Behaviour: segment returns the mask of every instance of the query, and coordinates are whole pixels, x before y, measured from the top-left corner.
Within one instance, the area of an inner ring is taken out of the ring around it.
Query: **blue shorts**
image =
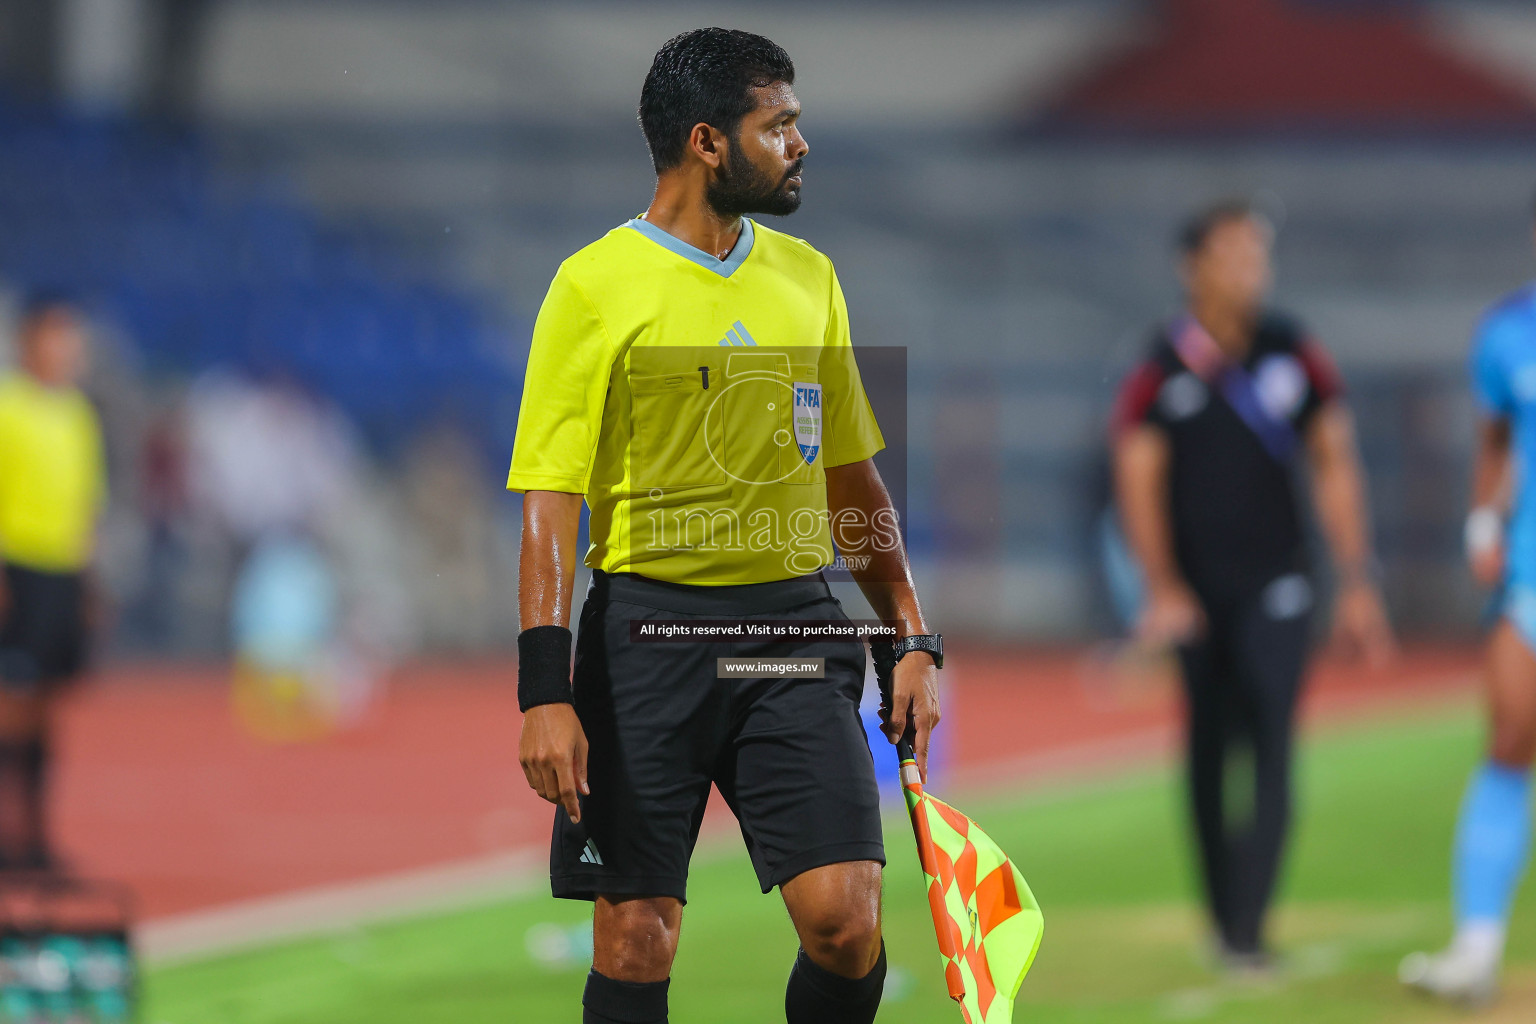
[[[1510,582],[1506,586],[1501,603],[1501,615],[1510,621],[1527,647],[1536,653],[1536,587],[1522,583]]]

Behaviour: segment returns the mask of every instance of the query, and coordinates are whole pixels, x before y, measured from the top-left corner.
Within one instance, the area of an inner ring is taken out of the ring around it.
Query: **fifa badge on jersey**
[[[794,382],[793,414],[795,438],[805,462],[809,465],[814,463],[821,445],[822,431],[822,389],[819,384]]]

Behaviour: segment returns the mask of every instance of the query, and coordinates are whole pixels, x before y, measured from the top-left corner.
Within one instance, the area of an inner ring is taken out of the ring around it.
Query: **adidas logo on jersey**
[[[725,337],[718,342],[718,346],[727,347],[735,346],[740,347],[750,346],[755,347],[757,344],[740,320],[732,324],[732,329],[728,331]]]
[[[594,843],[589,839],[586,843],[582,853],[579,858],[580,863],[602,866],[604,863],[596,848]]]

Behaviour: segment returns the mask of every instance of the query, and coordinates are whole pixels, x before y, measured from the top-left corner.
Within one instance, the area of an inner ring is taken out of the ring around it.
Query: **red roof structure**
[[[1519,88],[1468,62],[1441,45],[1410,8],[1321,0],[1167,0],[1151,40],[1113,58],[1074,87],[1046,114],[1046,124],[1068,128],[1159,133],[1286,131],[1419,130],[1483,132],[1536,128],[1536,102]]]

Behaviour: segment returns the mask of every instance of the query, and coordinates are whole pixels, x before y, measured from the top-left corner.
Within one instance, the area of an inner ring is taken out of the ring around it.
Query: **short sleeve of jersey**
[[[1474,396],[1487,414],[1498,417],[1505,417],[1514,413],[1515,403],[1506,363],[1504,338],[1509,330],[1507,318],[1492,314],[1481,323],[1474,339],[1470,362],[1470,372]]]
[[[507,486],[512,491],[546,490],[585,494],[590,482],[613,361],[613,349],[598,311],[565,268],[560,269],[550,287],[536,320],[526,373]]]
[[[106,508],[110,495],[108,469],[100,419],[94,406],[82,396],[81,400],[83,429],[90,464],[91,490],[91,503],[94,511],[100,513]]]
[[[820,373],[825,403],[826,468],[851,464],[870,458],[886,446],[866,394],[852,348],[848,314],[842,290],[834,272],[831,284],[831,307],[821,360]]]
[[[1343,378],[1330,353],[1317,341],[1309,335],[1302,335],[1296,343],[1295,355],[1306,376],[1308,386],[1306,396],[1296,417],[1298,426],[1305,428],[1326,405],[1343,397],[1345,390]]]
[[[1131,371],[1122,382],[1111,416],[1110,430],[1112,438],[1119,438],[1131,429],[1144,424],[1164,426],[1156,399],[1167,377],[1165,369],[1154,359],[1148,359]]]

